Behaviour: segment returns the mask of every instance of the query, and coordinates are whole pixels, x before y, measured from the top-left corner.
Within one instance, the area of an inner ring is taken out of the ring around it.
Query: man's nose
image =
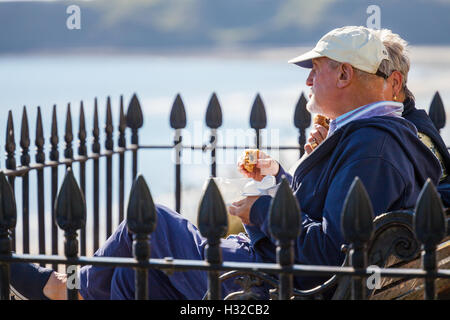
[[[311,71],[308,76],[306,80],[306,85],[309,86],[313,86],[313,72]]]

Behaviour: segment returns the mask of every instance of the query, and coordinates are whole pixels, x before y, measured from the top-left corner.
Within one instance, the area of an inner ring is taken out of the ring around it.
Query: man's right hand
[[[324,127],[318,124],[314,124],[314,128],[310,133],[307,143],[304,148],[306,153],[309,154],[320,144],[326,139],[328,132],[328,130]]]
[[[245,176],[251,178],[255,180],[260,181],[267,175],[277,176],[280,166],[278,162],[272,158],[262,151],[258,151],[258,158],[257,163],[253,171],[254,172],[250,172],[245,169],[244,166],[245,150],[238,161],[237,167],[239,172]]]

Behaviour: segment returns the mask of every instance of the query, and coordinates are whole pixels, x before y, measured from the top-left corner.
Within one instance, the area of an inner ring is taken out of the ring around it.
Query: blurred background
[[[370,5],[379,5],[381,27],[390,29],[399,34],[411,44],[411,66],[408,85],[416,97],[418,107],[427,110],[436,91],[440,93],[449,116],[450,89],[450,0],[371,1],[359,0],[319,0],[311,1],[289,0],[113,0],[79,1],[0,1],[0,125],[0,148],[4,149],[7,113],[11,109],[14,117],[16,137],[20,137],[20,122],[23,106],[27,107],[32,143],[34,139],[36,111],[40,105],[43,115],[45,140],[49,138],[52,106],[57,105],[61,154],[64,149],[64,123],[67,104],[71,104],[74,129],[78,127],[79,102],[84,101],[89,143],[91,138],[94,98],[98,97],[102,140],[104,136],[106,97],[111,96],[116,139],[120,94],[124,97],[126,108],[134,92],[138,95],[144,114],[144,125],[140,132],[140,144],[173,144],[174,131],[169,127],[169,114],[176,95],[181,94],[186,110],[188,124],[183,134],[192,138],[183,142],[201,144],[209,141],[209,132],[204,124],[205,111],[212,93],[216,93],[223,110],[223,124],[218,134],[223,136],[226,130],[249,128],[250,109],[257,93],[261,95],[268,117],[267,137],[274,137],[273,143],[296,146],[299,133],[293,124],[294,108],[302,92],[309,93],[305,83],[308,71],[286,63],[290,59],[310,49],[322,35],[334,28],[346,25],[366,25],[371,13],[366,12]],[[139,170],[146,178],[155,201],[174,208],[175,175],[172,151],[142,150],[139,157]],[[208,163],[203,162],[201,152],[198,159],[182,164],[182,214],[195,223],[202,187],[211,172]],[[218,177],[238,178],[234,163],[238,153],[217,156],[227,160],[218,164],[217,173]],[[273,155],[288,169],[298,158],[298,151],[285,151]],[[79,29],[68,29],[67,24],[74,12],[66,11],[71,4],[80,8]],[[440,132],[450,146],[450,124]],[[90,203],[91,186],[88,173],[86,200]],[[19,165],[20,148],[17,144],[16,157]],[[31,206],[37,203],[32,191]],[[4,156],[2,151],[0,167],[4,167]],[[50,211],[50,201],[46,200],[46,211]],[[132,185],[128,178],[126,193]],[[34,185],[32,174],[29,185]],[[117,176],[112,182],[117,186]]]

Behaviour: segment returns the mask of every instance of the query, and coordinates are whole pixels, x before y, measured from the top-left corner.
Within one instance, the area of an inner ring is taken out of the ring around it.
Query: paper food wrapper
[[[276,183],[275,177],[271,176],[265,176],[261,181],[257,181],[253,179],[249,178],[231,178],[219,177],[213,178],[221,193],[222,197],[224,201],[227,206],[231,205],[231,203],[238,201],[248,196],[254,196],[269,195],[274,197],[278,186]],[[203,189],[205,191],[208,181],[206,179]]]

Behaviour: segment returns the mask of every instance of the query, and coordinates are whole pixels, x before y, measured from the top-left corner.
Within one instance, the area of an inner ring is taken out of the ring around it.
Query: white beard
[[[313,93],[312,95],[308,102],[307,101],[306,109],[311,113],[319,114],[323,114],[323,110],[321,106],[315,101],[315,96]]]

